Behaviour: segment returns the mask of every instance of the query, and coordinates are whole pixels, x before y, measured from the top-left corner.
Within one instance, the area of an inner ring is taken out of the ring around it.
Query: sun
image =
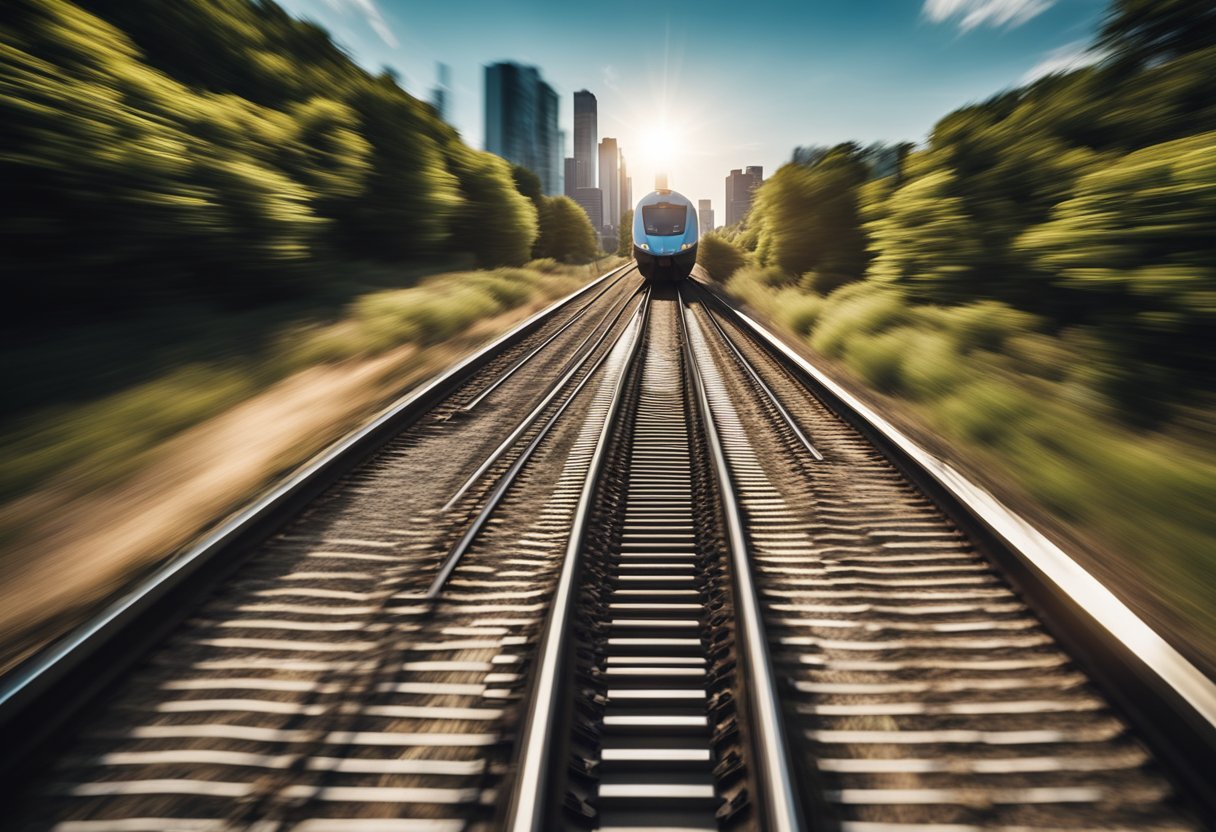
[[[641,151],[646,160],[651,164],[660,167],[665,167],[671,162],[678,146],[678,135],[668,124],[656,124],[648,127],[641,136]]]

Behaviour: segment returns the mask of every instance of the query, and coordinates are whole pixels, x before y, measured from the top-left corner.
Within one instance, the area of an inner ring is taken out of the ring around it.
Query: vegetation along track
[[[640,290],[636,277],[623,273],[561,308],[520,341],[486,356],[469,378],[250,553],[109,689],[93,696],[70,726],[76,739],[46,743],[13,823],[17,828],[95,830],[271,828],[317,830],[823,829],[1191,829],[1204,822],[1204,724],[1193,722],[1198,745],[1174,742],[1153,709],[1184,710],[1167,690],[1156,699],[1122,695],[1105,664],[1079,652],[1059,609],[1045,605],[961,503],[945,499],[822,389],[813,394],[795,365],[696,285]]]

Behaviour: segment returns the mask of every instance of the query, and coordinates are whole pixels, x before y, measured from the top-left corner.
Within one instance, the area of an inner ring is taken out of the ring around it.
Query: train
[[[696,261],[698,236],[698,220],[696,211],[691,201],[682,195],[669,189],[660,188],[643,197],[636,205],[633,222],[633,255],[643,276],[650,282],[661,282],[687,279]]]

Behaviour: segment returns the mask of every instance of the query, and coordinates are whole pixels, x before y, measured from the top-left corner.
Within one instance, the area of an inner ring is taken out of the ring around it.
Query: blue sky
[[[723,220],[724,179],[730,169],[760,164],[768,175],[789,159],[794,146],[845,141],[923,141],[937,120],[960,105],[982,99],[1048,71],[1081,62],[1107,8],[1106,0],[701,0],[599,3],[491,0],[279,0],[291,13],[323,24],[359,63],[375,71],[386,65],[398,71],[407,90],[425,99],[436,80],[436,61],[451,66],[451,120],[472,146],[483,147],[483,66],[505,59],[536,65],[560,96],[568,154],[572,136],[572,92],[586,87],[598,96],[600,136],[617,137],[629,163],[636,199],[652,187],[655,170],[667,168],[672,186],[692,199],[711,198],[719,223]]]

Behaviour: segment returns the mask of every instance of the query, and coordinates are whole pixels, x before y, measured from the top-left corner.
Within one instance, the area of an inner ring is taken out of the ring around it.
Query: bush
[[[725,284],[740,269],[747,264],[748,260],[745,254],[717,233],[710,233],[700,238],[698,245],[697,261],[706,271],[712,279]]]
[[[599,251],[598,237],[585,211],[568,196],[544,197],[539,220],[540,232],[535,246],[534,255],[539,258],[544,258],[567,263],[585,263],[595,258]]]
[[[896,392],[900,387],[901,366],[908,351],[910,329],[903,328],[872,335],[859,333],[848,339],[844,351],[843,359],[846,365],[874,388],[886,392]]]
[[[906,352],[901,367],[901,384],[904,392],[917,399],[930,400],[944,396],[966,380],[968,368],[963,356],[958,352],[956,340],[939,331],[917,329],[912,331],[906,345]]]
[[[1023,392],[1003,379],[984,378],[968,383],[934,405],[933,409],[945,430],[967,441],[980,445],[996,445],[1012,434],[1025,430],[1035,410]]]
[[[901,294],[865,283],[859,283],[841,289],[829,296],[825,303],[820,320],[810,338],[811,347],[826,355],[838,357],[843,353],[846,341],[854,335],[878,332],[902,322],[906,316],[905,302]]]
[[[811,332],[823,309],[824,302],[818,297],[787,289],[779,293],[778,307],[781,311],[781,319],[792,329],[801,335],[806,336]]]

